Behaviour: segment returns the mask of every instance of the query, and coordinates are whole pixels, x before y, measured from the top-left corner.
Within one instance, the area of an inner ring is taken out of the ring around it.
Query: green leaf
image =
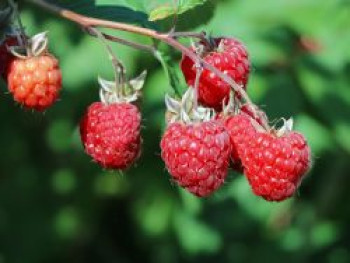
[[[93,1],[97,6],[102,5],[113,5],[117,4],[121,6],[125,6],[129,5],[126,3],[129,1],[125,0],[97,0]]]
[[[81,0],[77,1],[59,0],[54,1],[52,0],[46,0],[46,1],[77,12],[86,15],[93,17],[114,21],[137,24],[144,26],[144,27],[155,28],[153,21],[164,19],[170,16],[182,14],[195,7],[203,4],[208,0],[178,0],[176,5],[175,0],[158,0],[154,1],[142,0]]]
[[[80,14],[92,17],[97,18],[113,21],[140,25],[144,27],[155,28],[155,24],[148,21],[148,15],[144,12],[140,11],[136,11],[133,9],[133,5],[129,4],[124,0],[89,0],[69,1],[65,0],[53,1],[45,0],[47,1],[76,12]]]
[[[134,10],[143,11],[147,10],[146,9],[147,3],[146,1],[138,0],[125,0],[128,4],[130,7],[131,5]]]
[[[178,15],[183,13],[199,5],[205,4],[206,0],[179,0],[177,6],[175,6],[174,1],[170,1],[168,0],[166,1],[162,1],[160,2],[164,2],[155,7],[154,9],[150,11],[149,18],[150,21],[154,21],[163,19],[173,15]]]

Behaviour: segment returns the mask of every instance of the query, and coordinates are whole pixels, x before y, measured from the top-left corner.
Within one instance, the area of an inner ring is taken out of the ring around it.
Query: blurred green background
[[[211,1],[178,17],[178,30],[207,30],[214,35],[225,35],[237,37],[245,43],[252,59],[253,68],[248,87],[249,93],[255,102],[263,107],[272,119],[294,116],[297,130],[304,133],[312,147],[314,166],[295,197],[282,203],[269,203],[253,195],[244,177],[240,174],[230,173],[226,184],[209,199],[197,199],[172,184],[160,158],[159,142],[164,125],[164,94],[172,91],[160,66],[153,56],[113,43],[116,53],[126,65],[130,76],[134,76],[147,67],[149,73],[142,103],[143,121],[143,154],[137,165],[124,174],[103,171],[84,154],[80,141],[77,125],[87,106],[98,99],[97,75],[112,79],[112,70],[103,46],[95,39],[81,32],[80,28],[32,5],[21,5],[21,13],[28,34],[49,30],[51,51],[60,58],[64,85],[60,101],[43,115],[21,109],[7,92],[5,84],[1,81],[0,112],[1,126],[0,153],[0,263],[89,262],[148,262],[161,263],[184,262],[316,262],[342,263],[350,262],[350,57],[350,2],[346,0],[219,0]],[[157,23],[160,29],[169,28],[170,20]],[[140,40],[132,34],[118,34],[129,39]],[[175,53],[175,58],[179,61],[180,55]]]

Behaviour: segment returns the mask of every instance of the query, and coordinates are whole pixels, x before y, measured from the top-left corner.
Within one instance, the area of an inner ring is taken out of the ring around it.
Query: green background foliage
[[[350,228],[349,162],[350,154],[350,6],[347,0],[296,0],[292,1],[270,0],[212,0],[178,16],[178,30],[207,30],[214,35],[225,35],[237,37],[245,43],[252,59],[253,68],[248,87],[250,96],[274,119],[294,116],[297,130],[305,134],[313,150],[314,166],[294,198],[281,203],[268,203],[254,196],[242,174],[230,173],[226,184],[210,198],[198,199],[178,188],[170,179],[160,158],[159,142],[164,126],[164,94],[172,91],[159,63],[151,55],[113,43],[114,51],[124,62],[131,77],[147,68],[149,72],[141,107],[143,114],[143,154],[137,165],[124,174],[103,171],[83,153],[77,125],[87,106],[98,99],[97,76],[113,78],[112,68],[102,45],[95,39],[85,34],[76,26],[31,5],[21,5],[22,18],[29,34],[49,30],[51,51],[59,57],[63,73],[63,89],[61,98],[55,106],[43,114],[32,113],[15,104],[1,81],[0,112],[1,123],[0,152],[0,263],[83,262],[150,262],[154,263],[191,262],[316,262],[343,263],[350,261]],[[149,13],[167,1],[85,1],[58,1],[82,12],[156,28],[166,31],[170,29],[173,18],[152,22],[148,21]],[[150,44],[146,38],[118,32],[118,36]],[[177,52],[170,52],[176,63],[181,58]],[[170,50],[162,46],[163,52]]]

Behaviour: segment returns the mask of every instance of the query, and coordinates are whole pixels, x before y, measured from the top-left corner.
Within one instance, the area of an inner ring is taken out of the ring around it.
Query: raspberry
[[[87,154],[91,156],[95,162],[108,169],[125,169],[131,166],[140,155],[141,147],[141,138],[140,133],[141,119],[141,115],[137,107],[130,103],[136,101],[144,84],[146,76],[146,72],[141,73],[138,77],[127,81],[124,68],[119,66],[116,69],[116,77],[115,81],[109,81],[99,78],[100,90],[100,98],[102,102],[96,102],[91,105],[82,119],[80,123],[80,131],[81,139]]]
[[[234,164],[235,169],[245,174],[249,182],[254,193],[269,201],[282,201],[292,196],[295,192],[309,168],[311,163],[310,150],[304,137],[300,133],[292,131],[292,120],[286,121],[280,130],[270,129],[267,132],[260,124],[260,122],[267,123],[266,115],[256,108],[258,117],[252,118],[254,114],[246,109],[241,108],[241,113],[237,115],[226,117],[224,121],[227,132],[230,136],[232,147],[231,158]]]
[[[251,140],[242,157],[242,162],[244,167],[244,171],[255,194],[262,197],[267,200],[272,201],[281,201],[292,196],[295,192],[308,168],[310,164],[310,150],[304,138],[300,133],[295,132],[291,132],[281,137],[266,133],[258,133],[256,137]]]
[[[252,119],[258,124],[263,127],[266,125],[267,125],[268,119],[266,113],[259,109],[258,107],[246,104],[245,104],[240,107],[240,111],[245,115],[249,116]]]
[[[212,193],[222,185],[227,175],[230,151],[231,150],[229,137],[225,130],[224,126],[218,121],[213,120],[200,123],[188,124],[187,125],[180,122],[175,122],[169,125],[161,141],[161,155],[169,172],[177,183],[198,197],[205,197]]]
[[[289,130],[283,132],[274,130],[268,131],[261,131],[253,128],[254,126],[248,123],[248,118],[241,115],[230,120],[229,126],[231,138],[237,151],[237,155],[241,160],[244,172],[255,194],[269,201],[281,201],[290,197],[295,193],[310,165],[310,149],[305,139],[302,134]]]
[[[140,130],[141,115],[137,107],[129,103],[120,103],[106,104],[99,102],[94,102],[88,109],[80,124],[80,131],[81,137],[86,153],[92,157],[94,161],[95,161],[103,167],[109,169],[124,169],[130,167],[133,162],[137,159],[140,154],[141,143]]]
[[[244,46],[238,40],[231,38],[214,38],[213,41],[215,48],[210,48],[201,42],[199,44],[204,50],[203,54],[200,54],[204,60],[229,76],[234,79],[237,84],[241,85],[245,89],[248,79],[250,68],[250,64],[247,52]],[[230,91],[230,85],[217,76],[209,70],[204,69],[200,77],[198,91],[198,98],[200,103],[205,106],[214,108],[219,111],[221,110],[223,101],[228,100]],[[194,63],[188,56],[184,56],[181,61],[180,65],[183,73],[188,85],[193,87],[195,83],[196,72],[196,68]],[[193,47],[191,51],[196,51]]]
[[[25,45],[21,46],[14,46],[11,50],[12,55],[14,56],[8,66],[5,79],[7,79],[9,92],[13,94],[15,101],[26,107],[40,111],[44,110],[51,106],[57,99],[62,85],[62,78],[58,60],[47,51],[48,39],[45,31],[36,35],[29,39],[26,38]]]
[[[230,117],[226,117],[224,123],[227,131],[230,137],[231,142],[232,146],[231,154],[232,168],[239,172],[243,172],[243,168],[240,155],[242,150],[246,147],[245,145],[250,139],[254,137],[256,131],[252,124],[249,116],[243,113]]]
[[[62,79],[60,70],[58,64],[58,60],[54,57],[50,55],[42,55],[37,57],[32,57],[24,59],[18,58],[14,59],[10,64],[7,78],[9,91],[13,94],[14,100],[28,108],[31,108],[39,111],[43,111],[52,105],[57,100],[61,86]]]

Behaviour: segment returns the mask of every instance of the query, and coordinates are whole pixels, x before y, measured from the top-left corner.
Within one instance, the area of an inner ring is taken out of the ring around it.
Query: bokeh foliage
[[[51,41],[50,48],[60,59],[64,78],[64,86],[60,102],[44,114],[31,113],[14,104],[2,81],[1,85],[0,108],[1,123],[0,153],[0,262],[22,263],[59,262],[150,262],[154,263],[189,262],[316,262],[343,263],[350,261],[350,197],[349,193],[350,146],[350,3],[345,0],[296,0],[292,1],[270,0],[210,0],[178,17],[178,30],[207,30],[214,35],[236,36],[245,43],[251,55],[253,69],[248,87],[250,96],[266,110],[271,119],[294,116],[296,123],[296,129],[304,133],[312,147],[314,165],[295,198],[281,203],[268,203],[253,196],[243,175],[231,173],[225,185],[211,198],[200,200],[177,188],[171,181],[160,158],[159,142],[164,124],[164,94],[171,90],[159,63],[149,54],[114,44],[115,52],[125,63],[130,75],[134,76],[145,68],[150,70],[142,101],[143,123],[143,155],[137,165],[124,174],[103,171],[83,153],[77,125],[87,106],[98,99],[97,75],[112,79],[112,69],[104,49],[97,40],[85,34],[76,26],[30,5],[21,5],[22,17],[29,35],[48,29]],[[151,25],[163,30],[171,29],[172,17]],[[148,43],[149,40],[121,32],[117,35]],[[132,9],[125,0],[125,5],[131,10],[142,12],[143,1],[134,1],[140,7]],[[171,54],[177,61],[181,55]]]

